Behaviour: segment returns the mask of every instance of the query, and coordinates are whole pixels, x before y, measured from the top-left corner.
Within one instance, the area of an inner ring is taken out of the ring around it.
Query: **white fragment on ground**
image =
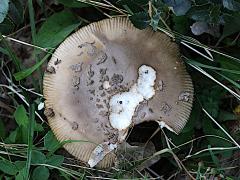
[[[195,22],[191,27],[190,25],[191,30],[194,35],[200,35],[204,33],[209,31],[209,27],[207,23],[205,22]]]
[[[132,121],[132,117],[134,114],[136,107],[144,100],[148,100],[153,97],[155,93],[154,84],[155,84],[156,76],[156,71],[151,67],[146,65],[142,65],[138,70],[138,79],[137,81],[131,88],[128,92],[122,92],[115,95],[111,97],[109,104],[110,106],[110,113],[109,117],[110,123],[112,127],[119,130],[119,131],[123,130],[127,128],[131,125]]]
[[[117,148],[117,145],[115,144],[109,144],[109,142],[105,142],[103,143],[98,145],[92,152],[89,159],[88,163],[91,168],[97,165],[106,155],[107,154],[112,151],[116,148]]]
[[[174,130],[163,121],[155,121],[158,122],[159,125],[161,129],[164,128],[164,127],[173,132],[176,133]]]
[[[44,107],[44,103],[42,102],[41,101],[38,105],[38,111],[42,110]]]

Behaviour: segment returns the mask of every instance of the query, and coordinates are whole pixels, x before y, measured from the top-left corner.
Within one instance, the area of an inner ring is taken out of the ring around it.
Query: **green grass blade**
[[[29,114],[30,112],[29,119],[28,136],[28,141],[27,158],[26,164],[25,171],[26,169],[25,174],[25,179],[28,179],[29,177],[29,172],[31,164],[31,160],[33,144],[34,127],[35,121],[35,108],[34,104],[30,104],[29,109]]]
[[[6,49],[6,50],[8,53],[11,59],[15,65],[17,70],[20,71],[21,71],[21,65],[20,60],[12,49],[9,45],[8,43],[2,35],[0,31],[0,42],[2,41],[4,46]]]
[[[239,89],[240,89],[240,84],[236,82],[224,75],[216,71],[214,71],[214,72],[228,81]]]
[[[32,42],[35,46],[36,44],[36,29],[35,25],[34,10],[32,0],[28,0],[28,7],[29,11],[30,25],[31,28]],[[39,80],[38,79],[40,90],[42,89],[42,79],[41,77],[43,76],[41,70],[38,70]],[[33,56],[36,61],[37,64],[39,61],[39,59],[37,55],[36,56],[36,52],[34,48],[33,55]]]
[[[210,120],[215,123],[228,137],[240,150],[240,145],[238,143],[225,129],[211,116],[206,109],[202,107],[203,112],[210,118],[208,119],[212,119]]]
[[[240,95],[235,92],[220,82],[208,73],[199,67],[193,64],[189,63],[188,64],[196,70],[198,71],[207,77],[215,82],[219,85],[221,86],[234,96],[239,100],[240,100]]]
[[[240,75],[240,71],[227,69],[223,68],[220,68],[212,66],[206,65],[190,59],[186,58],[185,62],[186,61],[188,63],[190,63],[199,67],[207,68],[208,69],[220,71],[224,71],[229,73],[238,74]]]
[[[30,23],[31,29],[32,41],[34,45],[36,41],[36,30],[34,16],[34,12],[32,0],[28,0],[28,5],[29,11]]]
[[[224,56],[239,63],[240,63],[240,59],[224,53],[214,49],[208,46],[201,43],[195,39],[191,37],[183,35],[177,32],[173,31],[169,31],[168,29],[160,27],[158,27],[158,31],[159,30],[163,32],[169,36],[173,38],[175,38],[181,41],[182,44],[187,43],[193,45],[197,47],[203,48],[206,51],[213,52],[220,55]]]
[[[64,141],[63,141],[58,144],[54,147],[52,151],[50,151],[47,155],[48,157],[54,154],[55,152],[56,151],[60,148],[66,144],[71,143],[80,143],[78,142],[85,143],[92,143],[96,145],[99,145],[93,142],[82,140],[66,140]]]
[[[16,80],[19,81],[29,76],[30,75],[42,65],[48,58],[51,54],[50,53],[48,54],[44,57],[43,58],[42,60],[36,63],[36,64],[29,68],[22,71],[18,72],[13,75]]]
[[[9,52],[5,49],[1,47],[0,48],[0,52],[6,55],[10,56]]]

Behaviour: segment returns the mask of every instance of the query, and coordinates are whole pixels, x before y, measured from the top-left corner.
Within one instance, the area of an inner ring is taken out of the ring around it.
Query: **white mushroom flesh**
[[[136,108],[142,101],[147,100],[148,100],[154,96],[155,92],[154,86],[156,78],[156,71],[151,67],[146,65],[142,65],[138,70],[138,79],[136,83],[132,86],[128,92],[123,92],[116,94],[112,96],[109,103],[110,107],[110,113],[109,117],[110,123],[112,127],[119,130],[119,131],[123,130],[127,128],[131,125],[133,116]]]

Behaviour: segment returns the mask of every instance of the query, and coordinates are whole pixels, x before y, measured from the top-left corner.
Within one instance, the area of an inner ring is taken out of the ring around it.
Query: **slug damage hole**
[[[131,153],[127,152],[123,155],[127,157],[130,161],[138,160],[142,159],[146,157],[149,157],[162,148],[161,143],[161,130],[156,133],[155,133],[156,131],[159,127],[158,123],[154,121],[150,121],[148,122],[144,122],[134,126],[130,129],[128,133],[126,142],[130,145],[137,148],[130,152]],[[158,158],[154,158],[153,160],[149,161],[145,164],[140,165],[140,169],[143,169],[147,167],[150,167],[157,162],[158,162]],[[139,157],[139,153],[141,156],[143,157]],[[129,154],[131,154],[130,156],[129,158]]]

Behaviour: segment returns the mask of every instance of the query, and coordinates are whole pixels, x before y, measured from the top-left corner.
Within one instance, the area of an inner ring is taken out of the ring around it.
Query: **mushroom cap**
[[[134,27],[127,18],[119,17],[96,22],[82,28],[70,36],[57,48],[48,64],[44,77],[45,114],[47,117],[51,128],[59,141],[70,140],[78,140],[83,142],[68,143],[63,146],[68,152],[83,162],[88,162],[91,154],[98,145],[107,142],[114,144],[118,142],[120,132],[112,127],[109,121],[109,102],[112,96],[116,94],[128,91],[136,82],[138,78],[138,70],[140,66],[145,65],[152,67],[156,72],[156,77],[154,85],[155,95],[151,99],[142,101],[136,108],[132,120],[132,125],[147,121],[153,120],[158,122],[178,134],[186,123],[191,111],[193,99],[193,87],[191,79],[186,70],[184,64],[181,60],[178,47],[171,39],[161,32],[154,32],[150,29],[140,30]],[[115,156],[114,152],[110,152],[99,162],[98,167],[105,168],[111,166],[115,160]]]

